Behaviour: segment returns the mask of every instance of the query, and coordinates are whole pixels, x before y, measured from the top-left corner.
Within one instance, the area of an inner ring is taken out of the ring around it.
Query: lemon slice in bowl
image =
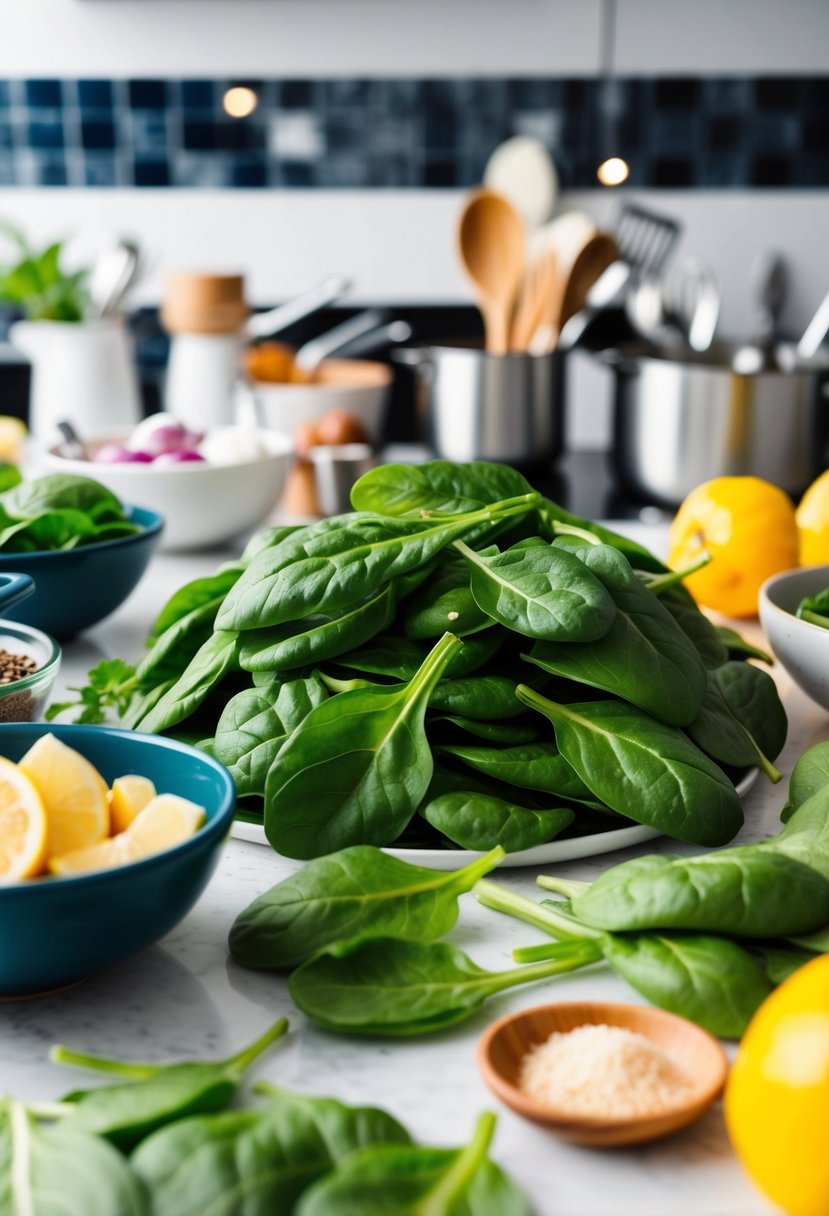
[[[205,819],[205,808],[171,793],[157,796],[141,811],[125,830],[113,837],[63,855],[51,858],[49,868],[53,874],[66,877],[112,868],[145,858],[173,847],[194,835]]]
[[[148,778],[138,775],[129,774],[118,778],[113,782],[109,797],[112,835],[125,831],[138,815],[156,796],[155,786]]]
[[[43,803],[34,785],[14,764],[4,758],[0,758],[0,883],[29,878],[43,871],[47,854],[47,817]]]
[[[19,767],[40,795],[46,813],[49,857],[55,857],[94,844],[107,836],[109,829],[108,789],[105,782],[92,764],[76,751],[63,743],[52,733],[39,738],[19,762]]]

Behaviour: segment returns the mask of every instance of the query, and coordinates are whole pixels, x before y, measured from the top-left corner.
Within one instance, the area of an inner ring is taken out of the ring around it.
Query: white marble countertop
[[[290,1033],[259,1063],[257,1075],[296,1089],[389,1108],[423,1142],[460,1145],[469,1138],[476,1114],[484,1107],[500,1110],[493,1154],[526,1190],[539,1216],[767,1216],[774,1211],[745,1180],[728,1144],[719,1103],[691,1129],[645,1148],[605,1152],[570,1146],[501,1107],[479,1078],[474,1055],[479,1035],[490,1022],[506,1012],[557,999],[641,1000],[603,966],[515,991],[490,1001],[478,1015],[454,1031],[414,1040],[360,1040],[326,1034],[312,1027],[291,1003],[284,978],[246,971],[228,959],[225,939],[233,919],[251,899],[297,867],[263,846],[230,840],[207,892],[179,927],[156,946],[62,994],[0,1005],[0,1090],[35,1099],[52,1099],[79,1083],[80,1074],[48,1064],[47,1051],[53,1042],[125,1058],[164,1060],[227,1054],[249,1041],[281,1014],[290,1018]],[[170,592],[187,580],[214,569],[228,554],[157,556],[139,589],[114,617],[67,647],[59,691],[82,680],[87,668],[104,656],[138,657],[148,625]],[[487,910],[466,895],[451,941],[468,951],[479,964],[496,969],[510,967],[512,947],[542,939],[538,931]],[[789,740],[777,764],[787,774],[801,750],[829,734],[829,718],[780,675],[790,720]],[[771,787],[762,777],[744,800],[746,824],[741,841],[766,837],[775,832],[786,786]],[[556,868],[571,877],[590,879],[626,855],[618,853]],[[533,870],[501,870],[498,879],[529,895],[536,893]]]

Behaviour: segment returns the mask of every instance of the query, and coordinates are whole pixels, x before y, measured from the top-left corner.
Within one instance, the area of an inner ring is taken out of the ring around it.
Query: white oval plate
[[[544,865],[555,862],[571,861],[623,849],[662,836],[658,830],[639,825],[629,827],[551,842],[506,855],[499,868]],[[446,871],[458,869],[483,854],[459,849],[397,848],[387,847],[382,850],[392,856],[408,862]],[[268,844],[262,826],[234,820],[231,830],[231,837],[259,844]],[[752,788],[760,772],[756,767],[747,771],[735,788],[741,798]]]

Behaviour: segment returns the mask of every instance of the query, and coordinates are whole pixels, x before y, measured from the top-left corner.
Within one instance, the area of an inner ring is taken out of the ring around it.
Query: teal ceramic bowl
[[[0,886],[0,998],[7,999],[60,989],[142,950],[169,932],[193,907],[209,881],[230,828],[235,802],[235,789],[228,771],[205,754],[172,740],[115,729],[75,725],[0,724],[0,755],[17,761],[40,736],[50,732],[85,756],[110,784],[116,777],[130,773],[147,776],[161,793],[175,793],[205,807],[206,823],[191,839],[160,854],[107,871],[66,878],[44,878]]]
[[[23,553],[0,553],[0,573],[17,572],[35,579],[35,592],[24,601],[2,613],[5,618],[24,623],[60,639],[69,638],[102,620],[117,609],[138,584],[160,539],[164,521],[160,515],[143,507],[128,508],[129,518],[142,528],[134,535],[74,549]]]

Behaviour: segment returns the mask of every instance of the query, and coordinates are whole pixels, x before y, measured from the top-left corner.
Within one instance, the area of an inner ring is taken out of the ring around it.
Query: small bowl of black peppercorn
[[[37,629],[15,622],[0,620],[0,723],[15,722],[33,722],[41,719],[49,700],[61,664],[61,648],[53,638]]]

